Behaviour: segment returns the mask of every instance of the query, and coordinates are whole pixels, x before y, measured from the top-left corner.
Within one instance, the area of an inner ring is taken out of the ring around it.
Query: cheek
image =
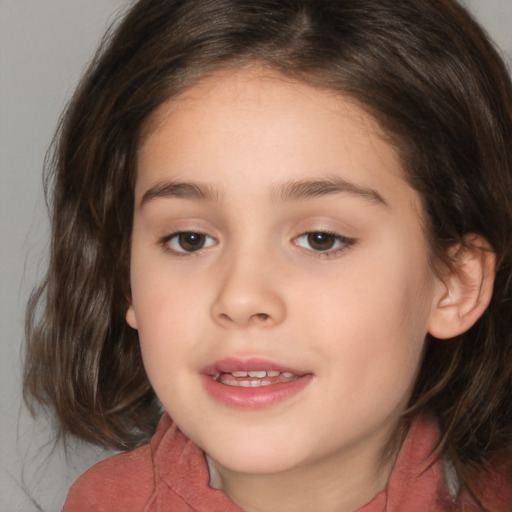
[[[170,293],[157,293],[153,287],[153,293],[142,294],[138,297],[140,306],[138,310],[139,339],[143,363],[150,382],[168,412],[174,413],[173,405],[177,402],[182,405],[188,403],[178,397],[191,393],[186,384],[190,381],[183,376],[194,372],[194,357],[201,352],[197,344],[197,340],[192,337],[190,327],[194,314],[189,305],[190,301],[185,300],[170,289]],[[136,296],[133,302],[137,308]]]
[[[176,263],[172,264],[169,260],[169,256],[162,251],[150,247],[146,247],[147,243],[139,242],[138,250],[132,251],[131,274],[132,299],[140,334],[152,331],[165,333],[168,329],[179,329],[189,316],[193,315],[201,289],[198,285],[199,278],[197,273],[191,272],[184,273]]]
[[[165,263],[165,257],[152,258],[144,253],[132,255],[132,266],[131,275],[133,314],[136,320],[142,354],[145,366],[153,385],[159,385],[154,380],[161,380],[165,374],[167,379],[171,378],[178,361],[187,361],[185,355],[187,350],[194,350],[191,346],[195,341],[191,339],[191,325],[197,320],[201,288],[196,285],[193,274],[185,278],[169,271],[169,265]]]
[[[397,250],[392,246],[386,251],[382,251],[377,255],[360,259],[345,272],[341,272],[325,284],[324,295],[310,296],[304,308],[305,328],[319,341],[318,348],[324,357],[334,362],[328,369],[331,382],[342,380],[348,395],[374,403],[389,395],[390,399],[399,400],[409,392],[419,367],[426,334],[431,300],[430,273],[423,254],[413,254]]]

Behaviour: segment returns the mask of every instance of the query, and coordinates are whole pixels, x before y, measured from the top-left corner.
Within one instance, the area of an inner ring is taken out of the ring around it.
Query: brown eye
[[[182,253],[192,253],[215,244],[215,240],[209,236],[198,232],[178,232],[166,238],[165,242],[168,247],[175,252]]]
[[[318,251],[326,251],[332,249],[335,245],[337,240],[337,236],[329,233],[319,232],[314,232],[307,234],[307,243],[313,250]]]
[[[178,236],[178,243],[182,249],[188,252],[192,252],[196,251],[200,249],[204,246],[205,236],[204,234],[189,232],[191,233],[180,233]]]
[[[295,239],[294,243],[300,247],[316,253],[324,253],[328,255],[342,251],[354,244],[355,240],[344,236],[328,232],[319,231],[315,232],[311,232],[305,233]]]

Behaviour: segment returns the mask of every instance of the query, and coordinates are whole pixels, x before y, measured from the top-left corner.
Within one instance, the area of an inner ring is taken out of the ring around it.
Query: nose
[[[219,281],[218,292],[212,305],[211,314],[214,322],[225,328],[244,328],[254,326],[269,328],[280,324],[286,316],[286,308],[284,298],[280,292],[281,287],[279,281],[277,268],[266,258],[259,259],[254,257],[248,258],[240,258],[235,261],[225,262],[225,268],[221,270],[218,276]]]

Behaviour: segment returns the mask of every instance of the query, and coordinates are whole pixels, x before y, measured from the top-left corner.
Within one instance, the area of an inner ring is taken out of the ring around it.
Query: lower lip
[[[207,391],[216,401],[233,408],[252,410],[263,409],[268,408],[291,398],[305,388],[312,381],[312,375],[306,375],[290,382],[273,384],[252,388],[226,385],[216,381],[211,377],[207,375],[202,375],[204,384]]]

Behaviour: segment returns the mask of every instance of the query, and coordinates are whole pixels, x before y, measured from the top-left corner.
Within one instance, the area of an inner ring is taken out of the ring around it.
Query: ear
[[[468,330],[478,319],[489,305],[492,295],[495,273],[495,254],[489,244],[483,237],[476,235],[467,235],[465,239],[465,245],[458,244],[450,249],[452,264],[448,274],[443,278],[433,311],[429,320],[428,331],[432,336],[442,339],[452,338]]]
[[[134,307],[132,302],[130,302],[130,304],[127,309],[125,318],[126,318],[127,323],[134,329],[138,329],[136,316],[135,313]]]

